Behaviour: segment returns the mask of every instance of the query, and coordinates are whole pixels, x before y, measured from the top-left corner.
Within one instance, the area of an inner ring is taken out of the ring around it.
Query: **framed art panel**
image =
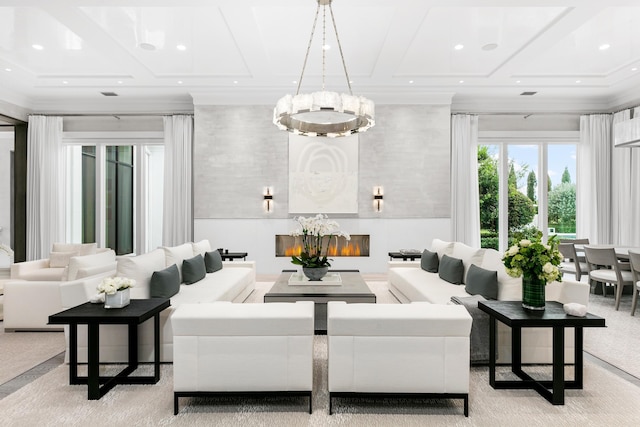
[[[358,212],[358,135],[336,138],[316,138],[290,134],[289,139],[289,213],[303,214],[316,213],[333,213],[352,214]]]

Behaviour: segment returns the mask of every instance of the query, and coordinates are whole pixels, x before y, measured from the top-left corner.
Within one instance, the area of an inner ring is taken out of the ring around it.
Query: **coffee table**
[[[341,285],[313,284],[315,282],[300,282],[300,284],[290,284],[289,280],[296,270],[284,270],[273,286],[264,296],[264,303],[278,302],[315,301],[315,333],[319,335],[326,334],[327,328],[327,301],[344,301],[348,303],[376,303],[376,296],[368,287],[358,270],[331,270],[331,272],[340,274]]]

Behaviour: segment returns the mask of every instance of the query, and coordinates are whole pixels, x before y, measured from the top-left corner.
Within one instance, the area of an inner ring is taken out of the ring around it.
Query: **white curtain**
[[[466,244],[473,247],[480,247],[480,228],[478,174],[477,154],[478,136],[478,116],[458,114],[452,116],[451,127],[452,131],[451,154],[452,222],[452,239]]]
[[[577,236],[590,238],[591,243],[611,243],[611,191],[611,114],[596,114],[580,116],[580,142],[578,147],[577,170],[577,185],[576,208]]]
[[[612,148],[611,181],[611,227],[612,225],[611,243],[624,245],[630,243],[632,222],[631,211],[631,156],[632,148],[620,147],[616,148],[614,145],[614,137],[612,133],[611,144]],[[612,132],[613,132],[616,124],[631,119],[631,110],[624,110],[613,115]]]
[[[65,235],[65,159],[62,143],[63,121],[62,117],[51,117],[34,115],[29,117],[28,124],[27,151],[27,235],[26,256],[27,260],[34,260],[48,257],[53,243],[64,241]]]
[[[640,247],[640,164],[640,147],[636,147],[631,150],[630,192],[629,209],[630,209],[629,220],[631,224],[630,239],[628,243],[631,246]],[[636,107],[633,112],[633,117],[636,118],[640,117],[640,107]]]
[[[164,117],[164,146],[165,146],[163,227],[163,244],[169,246],[177,245],[193,240],[193,212],[192,189],[192,154],[193,132],[193,115],[174,115]]]

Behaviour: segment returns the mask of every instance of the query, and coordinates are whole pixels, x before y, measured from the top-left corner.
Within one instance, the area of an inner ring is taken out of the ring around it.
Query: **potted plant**
[[[341,236],[350,241],[350,235],[340,230],[337,222],[329,219],[327,215],[318,214],[314,217],[295,217],[294,220],[298,223],[298,227],[290,234],[296,237],[301,236],[302,240],[302,248],[299,256],[292,256],[291,263],[302,266],[303,272],[311,281],[317,281],[322,279],[331,265],[327,256],[330,241],[333,236]]]
[[[541,242],[541,233],[538,233],[533,241],[528,239],[523,239],[508,249],[502,258],[507,274],[513,277],[522,277],[522,307],[532,310],[545,310],[545,288],[546,284],[555,280],[561,281],[562,274],[558,267],[562,261],[555,235],[551,236],[545,244]]]

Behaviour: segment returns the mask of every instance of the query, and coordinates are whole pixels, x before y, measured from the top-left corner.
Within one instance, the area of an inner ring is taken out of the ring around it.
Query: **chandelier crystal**
[[[295,96],[287,94],[278,101],[274,110],[273,122],[279,129],[306,136],[340,137],[366,131],[375,125],[375,114],[373,101],[361,96],[353,95],[344,57],[331,5],[332,0],[317,0],[318,4],[307,50]],[[326,23],[326,13],[327,5],[330,12],[332,22],[349,91],[349,94],[325,91]],[[323,10],[322,77],[322,90],[308,94],[301,94],[300,90],[321,6]]]

